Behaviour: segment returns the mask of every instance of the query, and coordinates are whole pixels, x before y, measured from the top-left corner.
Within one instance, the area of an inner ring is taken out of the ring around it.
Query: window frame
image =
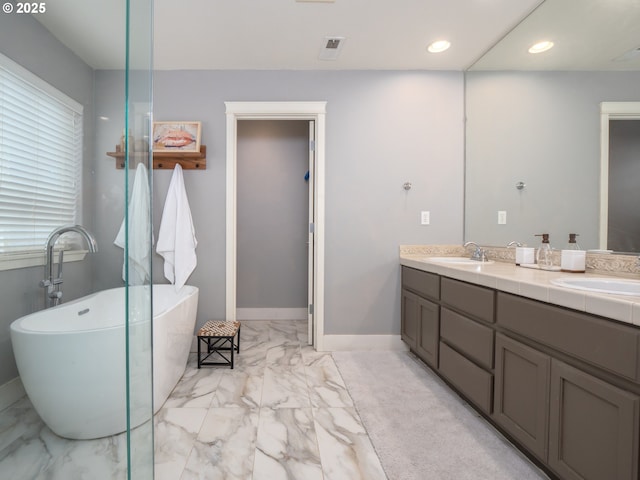
[[[17,77],[23,82],[40,91],[46,96],[70,109],[74,114],[78,115],[79,129],[77,141],[77,155],[74,159],[77,163],[77,186],[75,194],[75,223],[81,223],[82,213],[83,180],[82,175],[84,140],[84,106],[33,73],[4,55],[0,54],[0,67],[11,75]],[[0,252],[0,271],[44,265],[46,257],[45,245],[34,245],[26,246],[24,250],[16,250],[4,252]],[[66,243],[58,246],[65,249],[64,261],[66,262],[82,260],[88,251],[71,244]]]

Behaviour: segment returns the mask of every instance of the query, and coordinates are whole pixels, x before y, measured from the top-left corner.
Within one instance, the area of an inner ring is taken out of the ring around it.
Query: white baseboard
[[[401,339],[400,335],[324,335],[323,351],[361,351],[365,350],[407,351],[408,347]]]
[[[26,394],[22,383],[19,376],[0,386],[0,411],[3,410],[21,398]]]
[[[236,316],[237,320],[306,320],[308,314],[307,309],[303,307],[304,308],[236,308]]]

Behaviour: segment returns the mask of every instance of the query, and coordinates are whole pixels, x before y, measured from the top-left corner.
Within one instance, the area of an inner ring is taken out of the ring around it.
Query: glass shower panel
[[[125,90],[125,117],[123,137],[125,156],[125,227],[125,261],[124,270],[126,285],[127,400],[127,447],[128,479],[143,480],[152,480],[154,475],[153,407],[152,308],[151,256],[152,242],[151,214],[152,170],[149,135],[152,116],[152,0],[127,0]]]

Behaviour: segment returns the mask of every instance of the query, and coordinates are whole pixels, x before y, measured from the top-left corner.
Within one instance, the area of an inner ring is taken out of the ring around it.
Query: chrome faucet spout
[[[474,246],[474,250],[470,257],[471,260],[475,260],[477,261],[484,262],[488,260],[485,250],[480,247],[477,243],[471,241],[467,241],[463,246],[465,249],[470,246]]]
[[[63,251],[60,251],[59,257],[58,276],[54,278],[53,270],[54,262],[54,246],[61,235],[70,232],[78,233],[85,239],[89,252],[94,253],[98,251],[98,247],[95,237],[84,227],[80,225],[67,225],[57,228],[51,232],[46,241],[46,250],[45,279],[40,282],[40,286],[47,288],[47,295],[45,298],[45,308],[56,305],[61,302],[62,292],[59,285],[63,283],[62,275]]]
[[[65,226],[59,227],[51,232],[46,242],[47,248],[54,246],[60,236],[65,233],[70,232],[74,232],[80,234],[85,240],[87,244],[88,248],[91,253],[94,253],[98,251],[97,243],[95,237],[84,227],[80,225],[67,225]]]

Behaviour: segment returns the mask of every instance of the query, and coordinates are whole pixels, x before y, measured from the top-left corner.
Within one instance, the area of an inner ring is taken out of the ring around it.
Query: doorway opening
[[[309,271],[309,224],[313,222],[311,206],[313,184],[309,182],[310,145],[309,132],[311,120],[240,120],[237,129],[237,260],[236,314],[238,319],[253,320],[269,320],[274,319],[307,320]]]
[[[226,102],[227,126],[226,239],[226,319],[235,320],[237,316],[238,241],[238,123],[245,120],[305,120],[309,127],[308,206],[308,293],[307,317],[309,324],[309,343],[319,350],[323,350],[324,322],[324,159],[325,117],[326,102]]]

